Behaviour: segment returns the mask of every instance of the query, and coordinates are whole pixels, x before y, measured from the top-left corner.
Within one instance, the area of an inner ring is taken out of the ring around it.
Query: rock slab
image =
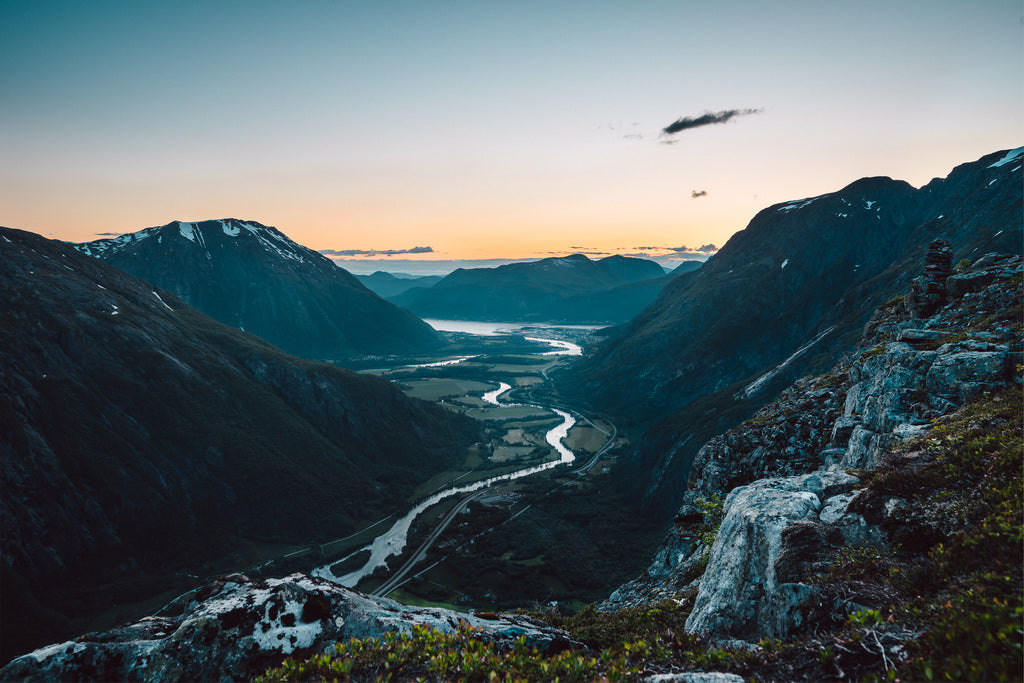
[[[156,615],[101,633],[89,633],[74,640],[44,647],[14,660],[0,670],[0,679],[30,681],[75,680],[166,681],[191,680],[251,680],[269,668],[278,666],[286,656],[305,657],[330,651],[338,641],[380,636],[388,632],[410,632],[414,625],[426,625],[451,634],[464,622],[479,630],[479,637],[499,647],[520,637],[544,652],[556,652],[576,644],[566,633],[519,615],[479,617],[444,609],[410,607],[385,598],[370,597],[322,579],[296,574],[284,578],[254,581],[243,575],[226,576],[200,589],[192,596],[170,604]]]

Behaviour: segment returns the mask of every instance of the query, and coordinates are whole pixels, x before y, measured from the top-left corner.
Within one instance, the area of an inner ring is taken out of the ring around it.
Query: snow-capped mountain
[[[102,260],[180,296],[187,303],[223,323],[251,332],[294,354],[309,358],[336,360],[354,356],[413,352],[433,349],[444,343],[435,331],[412,314],[378,297],[344,269],[319,253],[298,244],[273,227],[233,218],[198,222],[178,221],[113,238],[75,245],[79,251]]]

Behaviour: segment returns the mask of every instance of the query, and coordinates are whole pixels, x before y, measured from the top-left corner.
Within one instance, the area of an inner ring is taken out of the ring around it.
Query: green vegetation
[[[699,498],[694,501],[694,505],[700,510],[704,518],[703,524],[697,531],[697,536],[701,544],[710,547],[714,541],[724,516],[724,500],[718,495],[714,495],[707,499]]]
[[[872,507],[893,499],[910,501],[910,512],[882,525],[901,544],[888,550],[865,547],[843,549],[828,570],[816,582],[849,585],[874,583],[891,598],[882,609],[849,616],[845,629],[836,634],[836,643],[849,647],[857,636],[884,639],[896,632],[906,650],[905,662],[882,662],[885,669],[901,680],[1018,681],[1024,668],[1024,597],[1020,591],[1024,580],[1022,455],[1022,409],[1019,389],[1012,388],[978,401],[936,426],[928,436],[895,454],[882,468],[861,474],[868,484],[862,507],[869,516]]]
[[[726,669],[749,671],[761,658],[748,652],[708,647],[699,637],[683,634],[683,626],[694,596],[690,595],[680,600],[669,600],[651,606],[609,613],[599,612],[591,607],[569,618],[550,611],[540,615],[589,647],[571,648],[555,653],[542,653],[521,637],[505,649],[496,649],[463,621],[454,633],[445,633],[423,626],[413,626],[411,633],[390,633],[381,638],[355,639],[337,645],[333,654],[318,655],[304,661],[286,660],[281,667],[267,672],[258,682],[326,680],[355,681],[371,680],[480,681],[618,681],[635,680],[642,674],[673,670]],[[485,618],[498,618],[493,614],[477,613]]]
[[[861,360],[866,360],[882,355],[885,351],[886,347],[884,343],[883,344],[879,344],[864,351],[861,356]]]

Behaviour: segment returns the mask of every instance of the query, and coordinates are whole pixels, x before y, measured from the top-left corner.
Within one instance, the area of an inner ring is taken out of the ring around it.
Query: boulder
[[[1005,351],[966,351],[956,352],[952,347],[949,353],[941,353],[931,365],[927,373],[926,380],[928,392],[961,402],[1002,385],[1007,379],[1009,367],[1009,353]]]
[[[817,472],[802,476],[760,480],[732,491],[725,501],[725,516],[715,541],[693,610],[686,623],[686,632],[703,634],[715,639],[735,638],[755,641],[764,637],[780,637],[800,623],[800,606],[813,594],[814,588],[790,580],[799,570],[797,565],[821,561],[820,541],[831,532],[816,529],[823,501],[852,490],[859,480],[845,473]],[[801,523],[812,523],[812,531],[802,534],[810,539],[805,545],[816,549],[800,560],[794,545],[784,554],[783,536],[787,529]]]
[[[254,581],[237,574],[209,584],[189,598],[177,601],[154,616],[101,633],[89,633],[75,640],[48,646],[13,660],[0,671],[2,680],[123,680],[146,681],[209,680],[251,680],[269,668],[278,666],[286,656],[305,657],[330,651],[338,641],[380,636],[388,632],[410,632],[414,625],[426,625],[444,632],[454,632],[462,621],[480,630],[480,637],[498,648],[522,636],[542,651],[552,653],[577,644],[566,633],[522,616],[505,615],[486,619],[445,609],[410,607],[385,598],[369,597],[320,578],[296,574],[284,578]]]
[[[946,291],[950,298],[961,298],[965,293],[981,291],[997,280],[997,274],[991,271],[983,270],[979,270],[966,273],[953,275],[946,280]]]
[[[679,673],[656,674],[642,679],[644,683],[743,683],[743,677],[735,674],[716,672],[685,672]]]

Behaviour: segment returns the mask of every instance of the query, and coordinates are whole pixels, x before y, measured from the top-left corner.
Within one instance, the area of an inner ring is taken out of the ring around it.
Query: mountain
[[[773,651],[783,655],[758,664],[758,680],[869,680],[895,669],[899,680],[1000,680],[1017,677],[1022,666],[1019,627],[1022,608],[1021,485],[1022,472],[1021,321],[1024,263],[1020,256],[987,255],[949,275],[933,267],[949,256],[946,242],[935,242],[916,270],[929,272],[937,300],[929,301],[914,287],[874,312],[853,350],[824,375],[798,380],[748,420],[703,444],[694,461],[684,502],[648,570],[616,591],[602,609],[643,609],[685,595],[690,610],[680,631],[714,640],[757,642],[769,638],[785,641]],[[846,646],[861,634],[880,639],[891,658],[861,658]]]
[[[0,481],[3,631],[4,656],[16,654],[107,608],[181,587],[186,573],[200,574],[212,562],[239,566],[248,548],[336,539],[401,508],[415,485],[460,459],[462,447],[479,439],[477,423],[434,405],[411,399],[386,381],[288,355],[255,336],[214,321],[174,295],[61,243],[19,230],[0,228]],[[141,240],[170,239],[158,232]],[[16,612],[23,616],[16,625],[8,616]]]
[[[565,257],[549,258],[533,262],[507,264],[496,268],[457,269],[430,288],[414,288],[390,299],[397,304],[408,308],[423,317],[481,320],[585,322],[621,321],[639,310],[653,298],[646,290],[627,298],[634,305],[624,318],[619,310],[606,309],[600,306],[600,294],[631,284],[665,277],[664,268],[652,261],[614,255],[594,262],[582,253]],[[597,304],[592,307],[581,306],[584,301]]]
[[[431,287],[442,279],[442,276],[407,276],[381,271],[377,271],[369,275],[354,275],[362,284],[379,296],[386,298],[393,297],[415,287]]]
[[[434,330],[411,314],[380,298],[325,256],[293,242],[275,228],[235,218],[191,223],[178,221],[114,238],[79,244],[76,248],[179,296],[189,305],[223,323],[252,333],[293,354],[312,359],[336,360],[351,356],[411,353],[436,349],[445,342]]]
[[[699,270],[675,278],[663,290],[656,301],[560,378],[562,390],[603,410],[628,418],[646,433],[630,466],[638,494],[652,499],[663,513],[678,506],[690,460],[701,442],[743,420],[785,385],[811,371],[828,367],[856,341],[872,309],[904,291],[919,271],[930,241],[941,238],[952,243],[954,262],[992,252],[1019,254],[1022,250],[1022,148],[991,154],[956,168],[946,178],[934,180],[920,189],[886,177],[864,178],[830,194],[778,204],[760,212]]]
[[[692,260],[687,260],[682,262],[671,271],[671,275],[678,275],[684,273],[693,271],[698,269],[704,265],[704,261]]]

